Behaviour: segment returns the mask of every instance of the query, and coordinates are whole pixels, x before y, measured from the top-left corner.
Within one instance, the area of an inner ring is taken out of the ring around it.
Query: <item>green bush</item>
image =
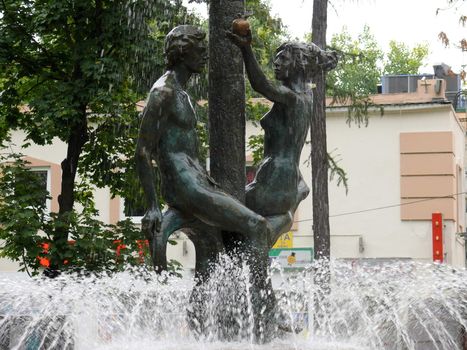
[[[50,197],[37,176],[28,167],[21,154],[8,154],[0,157],[0,237],[3,241],[0,246],[0,257],[6,257],[20,263],[20,271],[25,271],[32,275],[36,275],[49,265],[51,256],[57,257],[56,268],[63,272],[115,272],[123,270],[129,266],[151,265],[147,242],[143,239],[139,228],[129,220],[120,221],[115,225],[108,225],[96,219],[97,211],[94,205],[91,188],[85,182],[77,186],[76,199],[85,208],[79,212],[75,210],[61,219],[56,213],[48,214],[45,199]],[[54,243],[54,234],[64,223],[64,218],[68,227],[68,241],[61,245]],[[169,265],[174,273],[179,272],[179,264],[175,262]]]

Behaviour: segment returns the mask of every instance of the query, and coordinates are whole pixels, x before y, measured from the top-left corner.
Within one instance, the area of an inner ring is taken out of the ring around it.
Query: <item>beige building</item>
[[[443,87],[437,94],[435,90],[437,82],[433,81],[419,81],[417,92],[402,94],[384,94],[375,96],[374,102],[384,106],[384,116],[380,116],[379,111],[372,112],[368,127],[350,126],[345,124],[346,110],[338,107],[331,107],[328,111],[328,150],[340,155],[341,165],[347,172],[349,179],[349,194],[331,182],[329,194],[330,198],[331,252],[334,257],[353,258],[409,258],[425,261],[432,261],[432,213],[439,212],[443,214],[444,240],[444,261],[456,266],[465,266],[465,254],[464,241],[458,233],[465,232],[465,178],[464,174],[465,144],[465,128],[451,104],[439,99],[445,95]],[[311,208],[311,201],[301,207],[301,216]],[[424,83],[431,83],[426,89]]]
[[[465,208],[465,165],[465,116],[455,112],[452,105],[445,99],[445,86],[441,80],[419,80],[417,91],[410,93],[390,93],[374,95],[373,102],[384,106],[384,116],[380,115],[379,109],[371,110],[368,127],[347,124],[347,107],[328,105],[327,117],[328,151],[340,161],[339,165],[345,169],[349,179],[348,193],[334,181],[330,182],[331,253],[333,257],[354,259],[369,258],[399,259],[406,258],[424,261],[432,261],[432,213],[439,212],[443,214],[443,253],[445,262],[457,266],[465,266],[465,243],[460,233],[466,231]],[[58,209],[57,197],[60,189],[60,162],[65,158],[66,146],[58,140],[51,145],[45,146],[33,145],[26,150],[32,169],[43,172],[47,179],[47,186],[52,196],[49,207],[52,212]],[[310,195],[300,206],[296,214],[294,227],[283,243],[285,247],[306,249],[313,247],[312,214],[312,199]],[[95,195],[99,212],[99,219],[107,223],[114,223],[125,218],[123,200],[119,198],[112,199],[108,189],[97,189]],[[179,244],[169,247],[169,257],[176,259],[189,269],[194,268],[195,254],[193,246],[181,232],[175,237]],[[305,163],[311,149],[307,144],[302,153],[302,173],[311,188],[311,170]],[[0,271],[15,271],[18,265],[0,259]],[[25,136],[20,131],[13,134],[13,143],[20,145]],[[247,136],[262,132],[250,122],[247,126]],[[142,217],[131,217],[138,223]],[[247,154],[247,160],[251,160],[251,156]]]
[[[328,104],[327,113],[327,151],[340,160],[339,164],[346,172],[349,178],[348,191],[331,180],[329,189],[331,240],[331,255],[335,258],[362,259],[371,258],[396,259],[407,258],[422,261],[433,261],[432,234],[432,213],[440,212],[443,216],[443,248],[444,261],[455,266],[465,266],[465,242],[460,233],[465,231],[465,115],[454,110],[452,104],[445,100],[445,80],[418,80],[418,88],[413,93],[389,93],[372,96],[373,103],[384,106],[383,117],[377,108],[370,112],[368,127],[347,124],[347,108]],[[294,248],[313,246],[312,199],[310,195],[300,206],[296,215],[296,230],[292,232]],[[305,165],[310,152],[309,143],[302,152],[302,172],[310,187],[311,169]],[[248,133],[253,134],[261,131],[249,124]]]

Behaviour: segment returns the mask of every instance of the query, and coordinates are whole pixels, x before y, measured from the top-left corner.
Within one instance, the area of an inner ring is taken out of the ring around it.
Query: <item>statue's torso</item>
[[[165,120],[164,125],[160,130],[159,141],[155,151],[155,156],[161,177],[161,187],[162,195],[169,204],[175,205],[184,199],[183,193],[188,190],[194,184],[199,184],[208,185],[207,174],[205,170],[199,162],[198,151],[198,139],[196,131],[197,118],[193,106],[187,93],[181,89],[174,88],[169,96],[160,106],[165,114],[163,119]]]
[[[166,158],[178,153],[184,153],[188,156],[194,159],[198,160],[198,141],[196,131],[196,126],[197,118],[189,97],[185,91],[181,90],[175,90],[166,108],[167,118],[165,122],[163,133],[160,138],[157,152],[159,157]]]
[[[298,186],[301,177],[299,169],[301,152],[306,139],[312,112],[312,95],[299,95],[293,103],[288,105],[275,103],[272,108],[261,120],[261,125],[265,132],[264,149],[264,158],[259,167],[254,181],[247,188],[247,202],[249,207],[263,215],[274,215],[288,211],[294,204],[297,196]]]
[[[282,158],[288,159],[292,162],[297,163],[299,159],[306,137],[308,131],[311,118],[312,108],[312,96],[303,95],[297,97],[293,104],[286,105],[279,103],[275,103],[272,108],[261,120],[261,125],[265,132],[264,151],[265,157]]]

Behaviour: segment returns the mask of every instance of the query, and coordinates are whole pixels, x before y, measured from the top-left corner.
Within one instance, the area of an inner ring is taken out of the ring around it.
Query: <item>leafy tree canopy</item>
[[[133,149],[130,144],[134,138],[138,123],[137,119],[136,102],[144,97],[155,78],[160,75],[164,66],[163,51],[163,37],[176,24],[197,22],[196,18],[188,14],[180,1],[157,1],[137,0],[133,1],[91,0],[82,0],[78,2],[30,0],[3,0],[0,5],[0,88],[1,94],[0,115],[0,139],[5,140],[9,130],[19,128],[26,131],[28,139],[37,144],[50,144],[55,136],[69,144],[77,125],[85,119],[86,130],[82,169],[88,171],[98,185],[113,185],[117,189],[126,182],[119,175],[118,169],[122,169],[126,158],[132,155]]]
[[[384,55],[375,38],[372,34],[369,27],[365,26],[362,32],[355,39],[350,35],[345,27],[342,32],[333,36],[331,40],[330,47],[336,50],[340,53],[340,60],[337,68],[328,74],[328,94],[334,95],[343,92],[358,95],[365,95],[377,92],[377,85],[380,81],[381,72],[380,65]]]
[[[332,93],[336,90],[348,91],[353,90],[357,95],[377,93],[377,85],[380,81],[381,75],[388,74],[417,74],[419,69],[423,64],[429,52],[427,44],[418,44],[411,48],[404,43],[393,40],[389,42],[389,51],[385,54],[378,44],[369,27],[365,26],[362,32],[355,38],[352,37],[344,26],[342,33],[337,34],[332,37],[330,46],[339,52],[341,56],[337,69],[333,71],[329,74],[328,93]]]
[[[25,130],[27,141],[41,145],[51,144],[55,137],[67,143],[67,155],[62,164],[62,186],[59,202],[60,207],[56,225],[48,227],[48,233],[54,242],[55,249],[63,251],[56,254],[54,265],[61,264],[66,250],[67,238],[75,226],[73,203],[80,198],[80,191],[76,191],[75,178],[79,167],[82,176],[97,186],[110,186],[113,192],[126,196],[128,187],[134,188],[134,176],[131,176],[134,141],[138,124],[136,102],[143,98],[154,78],[160,75],[165,64],[162,56],[164,35],[175,25],[186,23],[196,23],[197,19],[187,13],[180,0],[121,0],[83,0],[77,1],[47,0],[0,0],[0,115],[0,142],[7,141],[10,130],[19,129]]]
[[[368,122],[368,109],[373,105],[369,96],[376,93],[381,76],[385,74],[416,74],[428,55],[428,47],[424,44],[419,44],[412,48],[401,42],[390,41],[389,51],[386,55],[378,44],[369,27],[365,26],[357,38],[353,38],[344,27],[341,33],[334,35],[331,40],[330,48],[338,51],[340,58],[337,68],[328,74],[327,87],[327,95],[333,97],[334,102],[341,103],[345,101],[350,102],[348,113],[348,122],[354,121],[358,124]]]
[[[403,74],[417,74],[424,61],[428,55],[429,51],[427,44],[418,44],[411,49],[407,45],[402,42],[397,42],[393,40],[389,44],[389,51],[386,57],[384,69],[384,74],[392,75]]]

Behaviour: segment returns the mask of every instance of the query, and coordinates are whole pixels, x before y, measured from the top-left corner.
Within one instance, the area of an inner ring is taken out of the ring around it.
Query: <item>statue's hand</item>
[[[162,218],[162,214],[159,208],[150,208],[146,213],[142,219],[141,224],[142,222],[142,230],[147,238],[153,237],[155,234],[160,232],[161,230]]]
[[[245,36],[241,36],[230,31],[226,31],[226,36],[230,39],[232,43],[239,47],[239,48],[248,46],[250,45],[252,41],[252,37],[251,30],[248,29],[247,33]]]

